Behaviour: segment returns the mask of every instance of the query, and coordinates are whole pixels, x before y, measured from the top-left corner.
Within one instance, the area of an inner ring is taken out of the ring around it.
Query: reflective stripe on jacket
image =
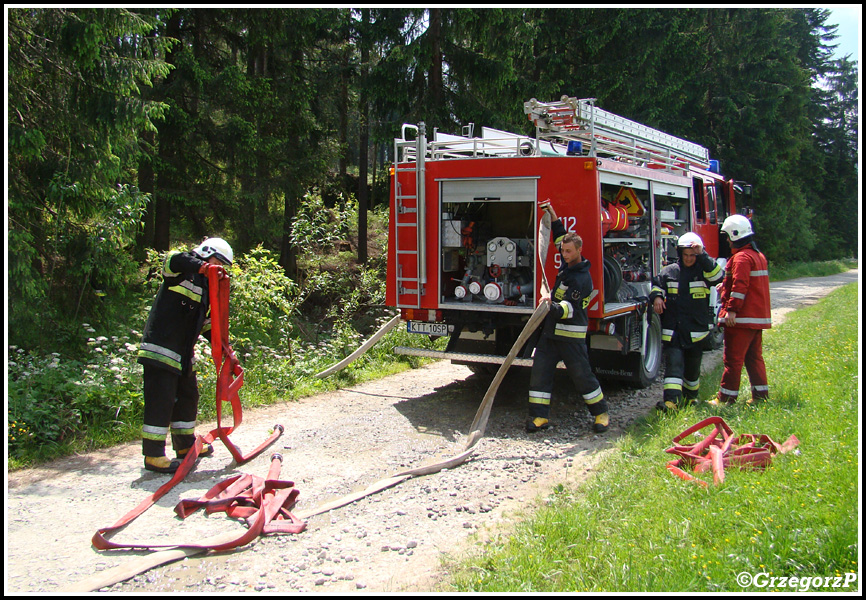
[[[163,268],[163,281],[158,291],[146,323],[138,356],[138,362],[179,373],[188,371],[191,366],[195,343],[201,333],[210,333],[204,327],[209,315],[209,303],[207,277],[198,272],[205,262],[192,252],[176,252],[167,254]]]
[[[571,340],[586,339],[588,320],[586,307],[593,291],[593,286],[590,270],[590,262],[585,258],[579,263],[570,267],[563,262],[551,291],[551,310],[544,324],[543,335],[562,340]],[[558,245],[567,232],[558,218],[551,226],[551,235],[554,241]]]
[[[654,280],[650,295],[650,304],[658,297],[665,299],[665,309],[661,316],[662,334],[662,342],[672,342],[676,333],[681,344],[687,347],[706,338],[712,325],[712,316],[709,309],[710,287],[722,280],[723,272],[720,266],[706,253],[701,253],[692,267],[686,267],[680,260],[663,268]]]
[[[736,313],[736,327],[756,329],[767,329],[771,327],[771,310],[768,265],[766,257],[748,245],[735,250],[727,265],[721,299],[720,320],[725,318],[728,312]]]

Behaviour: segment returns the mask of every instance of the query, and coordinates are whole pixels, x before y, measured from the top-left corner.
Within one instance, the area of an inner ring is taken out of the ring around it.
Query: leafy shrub
[[[290,239],[293,245],[299,249],[301,254],[318,254],[318,250],[332,245],[342,237],[344,228],[340,226],[340,219],[334,220],[334,216],[324,203],[320,194],[307,193],[303,200],[292,223],[292,228]]]
[[[293,328],[291,320],[301,299],[299,286],[286,276],[273,253],[259,246],[243,256],[231,267],[230,330],[231,342],[237,351],[246,351],[262,345],[282,349]]]
[[[11,456],[22,456],[38,447],[54,448],[71,442],[95,426],[103,430],[126,429],[140,425],[143,403],[141,392],[141,368],[136,362],[138,332],[134,331],[125,336],[89,337],[87,344],[90,351],[87,360],[65,359],[58,353],[42,356],[11,345],[8,366],[9,412],[9,448]],[[83,326],[87,334],[97,332],[86,322]]]

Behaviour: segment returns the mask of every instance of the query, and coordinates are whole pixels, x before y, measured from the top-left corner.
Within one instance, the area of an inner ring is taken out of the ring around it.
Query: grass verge
[[[856,591],[860,583],[849,574],[858,572],[859,383],[858,362],[858,286],[850,285],[834,292],[817,305],[792,313],[783,325],[765,333],[764,350],[771,389],[771,402],[754,407],[741,404],[715,411],[705,404],[670,415],[652,415],[619,441],[594,478],[576,490],[562,486],[526,521],[490,540],[482,553],[452,567],[452,588],[460,591],[507,592],[549,591],[672,592]],[[724,484],[706,489],[669,475],[664,465],[672,456],[664,452],[676,435],[711,414],[720,414],[736,433],[766,434],[781,444],[793,433],[801,440],[797,452],[776,456],[766,471],[727,470]],[[721,369],[703,379],[702,400],[708,400],[717,389]],[[748,379],[744,375],[740,398],[748,395]],[[746,586],[737,577],[743,572],[750,576]],[[836,582],[850,587],[832,588]]]
[[[770,264],[770,281],[781,281],[803,277],[817,277],[835,275],[849,270],[858,268],[858,260],[854,259],[837,260],[802,263],[803,262],[790,263],[783,265]]]

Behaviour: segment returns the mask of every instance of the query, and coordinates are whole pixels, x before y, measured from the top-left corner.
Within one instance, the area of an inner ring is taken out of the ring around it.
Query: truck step
[[[505,361],[505,356],[469,353],[449,352],[408,347],[398,346],[393,349],[396,354],[411,356],[451,360],[457,362],[495,364],[501,364]],[[511,365],[518,366],[531,367],[533,364],[533,359],[515,358]],[[560,361],[557,366],[562,369],[565,369],[564,363]]]

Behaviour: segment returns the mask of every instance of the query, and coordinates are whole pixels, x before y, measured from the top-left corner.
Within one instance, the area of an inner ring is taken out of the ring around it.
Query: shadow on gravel
[[[421,432],[439,435],[452,442],[461,440],[466,435],[484,396],[492,380],[492,376],[473,374],[469,374],[466,378],[453,381],[436,388],[432,392],[415,397],[406,398],[394,404],[395,409],[408,420],[412,427]],[[524,408],[529,378],[527,369],[516,369],[507,374],[500,387],[494,400],[490,420],[504,411],[511,412],[519,407]]]
[[[444,385],[427,394],[403,399],[393,404],[397,411],[406,418],[417,431],[441,436],[450,441],[460,441],[466,435],[484,396],[493,378],[494,371],[490,374],[472,374]],[[524,430],[527,409],[530,372],[529,368],[513,368],[502,381],[492,406],[485,437],[500,438],[510,438],[527,435]],[[581,418],[586,409],[580,396],[575,390],[567,374],[561,368],[556,374],[552,412],[563,424],[549,431],[549,435],[560,436],[589,433],[589,417]],[[634,389],[620,382],[602,380],[601,385],[615,407],[617,396]]]

